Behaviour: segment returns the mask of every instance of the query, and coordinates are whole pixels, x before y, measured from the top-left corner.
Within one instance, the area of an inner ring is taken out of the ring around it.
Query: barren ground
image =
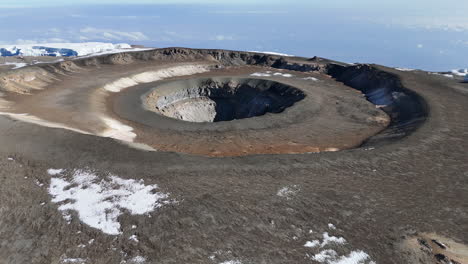
[[[363,263],[446,263],[436,254],[441,254],[450,260],[466,263],[468,236],[468,154],[468,103],[468,86],[457,80],[420,71],[403,72],[372,64],[374,69],[397,77],[405,88],[419,95],[424,101],[428,111],[423,121],[406,133],[395,132],[371,145],[353,144],[350,149],[333,152],[290,154],[234,155],[196,155],[189,149],[199,149],[204,141],[208,148],[225,145],[224,138],[205,132],[214,127],[202,129],[177,121],[159,143],[151,127],[127,116],[138,111],[124,111],[123,103],[139,90],[157,83],[141,84],[117,94],[100,97],[98,88],[125,75],[167,66],[169,62],[159,59],[146,66],[145,62],[136,62],[130,68],[122,64],[104,64],[94,68],[65,71],[62,79],[83,89],[74,97],[67,97],[67,90],[58,82],[52,82],[30,95],[21,95],[10,90],[21,91],[28,88],[8,81],[4,99],[12,102],[21,109],[8,108],[13,112],[27,111],[48,121],[63,124],[92,134],[83,134],[66,129],[46,127],[0,116],[0,255],[0,263],[132,263],[333,263],[331,259],[320,262],[318,256],[325,250],[334,250],[338,256],[335,261],[361,251],[368,255]],[[54,175],[46,173],[51,168],[67,169],[61,177],[68,180],[73,169],[85,169],[96,172],[100,180],[107,172],[125,179],[143,180],[146,185],[156,184],[175,201],[142,216],[124,210],[118,218],[120,235],[109,235],[81,221],[77,211],[71,211],[71,221],[67,222],[47,191]],[[345,109],[377,110],[357,92],[323,72],[286,69],[264,66],[233,65],[243,68],[234,70],[236,76],[249,76],[253,72],[275,71],[295,74],[294,78],[270,78],[308,90],[310,100],[323,99],[322,107],[330,106],[329,96],[342,96],[339,101],[348,104]],[[214,133],[234,133],[234,139],[275,146],[284,143],[275,141],[275,132],[292,141],[316,130],[307,119],[299,118],[297,133],[284,131],[293,127],[281,114],[258,117],[255,122],[245,119],[237,125],[219,124]],[[106,128],[92,114],[103,113],[133,127],[136,137],[134,142],[166,147],[158,151],[147,151],[129,146],[116,139],[92,135]],[[345,122],[373,115],[381,115],[381,111],[366,113],[350,118],[348,112],[333,112],[338,108],[330,107],[321,112],[322,123],[331,128],[317,127],[321,137],[338,137],[346,129],[354,129]],[[353,140],[367,138],[384,128],[373,123],[361,123],[364,134],[352,132]],[[347,241],[307,247],[308,242],[325,243],[325,233]],[[290,108],[299,115],[308,109],[305,99]],[[251,127],[250,137],[239,132],[243,123]],[[319,82],[301,80],[296,77],[318,77]],[[300,58],[291,58],[289,62],[312,63]],[[201,137],[199,143],[190,138],[193,132]],[[433,240],[444,243],[449,249],[441,249]],[[213,73],[201,73],[193,77],[217,75]],[[177,53],[169,56],[187,62]],[[213,60],[204,58],[203,63],[218,64]],[[98,100],[88,100],[92,90]],[[235,68],[218,70],[223,75]]]

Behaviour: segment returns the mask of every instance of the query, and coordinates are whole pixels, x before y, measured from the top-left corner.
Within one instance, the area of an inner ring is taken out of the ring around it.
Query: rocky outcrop
[[[329,65],[328,73],[338,81],[343,82],[344,84],[360,91],[365,95],[368,100],[387,113],[391,118],[391,122],[388,128],[376,136],[368,140],[366,144],[374,144],[379,142],[398,139],[409,134],[420,126],[424,122],[427,117],[429,109],[424,99],[414,92],[404,87],[397,76],[368,65],[343,66],[335,64]]]

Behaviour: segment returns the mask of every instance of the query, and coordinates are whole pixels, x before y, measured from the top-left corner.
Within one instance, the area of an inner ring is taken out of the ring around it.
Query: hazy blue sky
[[[240,50],[257,50],[281,52],[305,56],[320,56],[350,62],[372,62],[393,66],[419,68],[430,70],[445,70],[468,67],[468,1],[379,0],[369,0],[287,0],[238,0],[234,1],[206,0],[199,1],[191,0],[162,1],[138,0],[82,0],[78,1],[52,0],[0,0],[0,44],[98,41],[131,43],[157,47],[182,46],[201,48],[222,48]]]

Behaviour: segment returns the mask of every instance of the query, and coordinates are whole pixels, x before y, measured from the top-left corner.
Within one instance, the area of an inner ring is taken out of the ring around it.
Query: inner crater
[[[301,90],[285,84],[268,80],[240,78],[204,78],[202,79],[195,79],[175,81],[162,84],[152,89],[144,95],[143,99],[144,107],[161,115],[172,118],[190,122],[217,122],[248,118],[265,115],[267,113],[280,113],[297,102],[303,99],[305,95]]]

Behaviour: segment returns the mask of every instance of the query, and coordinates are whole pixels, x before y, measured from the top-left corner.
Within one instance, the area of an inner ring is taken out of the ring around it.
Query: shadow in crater
[[[163,96],[159,96],[155,103],[156,112],[169,117],[192,122],[213,122],[228,121],[261,116],[267,113],[280,113],[305,97],[304,93],[298,89],[285,84],[267,80],[257,79],[235,79],[227,78],[221,79],[212,78],[208,79],[200,79],[193,82],[193,80],[185,84],[179,81],[175,86],[173,82],[170,87],[177,87]]]

